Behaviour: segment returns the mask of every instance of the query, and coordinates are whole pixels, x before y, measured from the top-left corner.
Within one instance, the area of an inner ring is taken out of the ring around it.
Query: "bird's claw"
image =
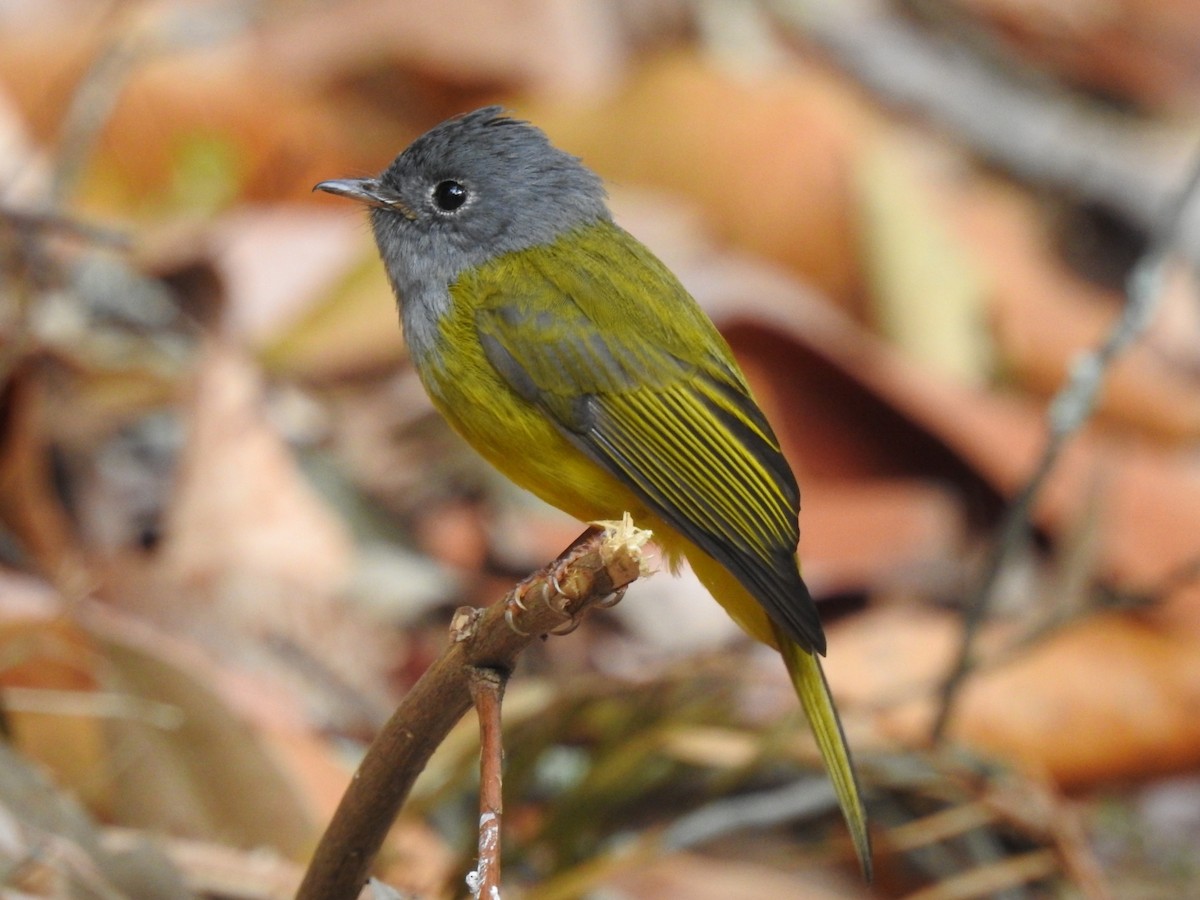
[[[504,618],[507,625],[515,633],[522,636],[529,636],[529,634],[517,625],[514,618],[515,610],[526,611],[528,607],[523,603],[523,597],[534,579],[528,578],[517,585],[504,600],[505,606]],[[545,584],[542,584],[543,594],[545,598]]]
[[[551,629],[548,633],[554,636],[564,636],[570,634],[578,628],[582,621],[582,615],[572,615],[561,625]]]
[[[522,601],[533,579],[529,579],[516,587],[505,599],[505,607],[504,618],[510,629],[520,635],[527,637],[529,633],[520,628],[515,621],[515,610],[525,611],[529,607]],[[554,606],[551,601],[552,596],[564,597],[570,600],[576,599],[564,589],[555,572],[549,572],[538,585],[542,601],[550,606]],[[547,633],[556,636],[564,636],[576,630],[582,622],[582,614],[563,614],[569,616],[564,623]],[[624,597],[625,590],[623,586],[603,600],[593,604],[599,608],[612,608]]]
[[[563,589],[556,572],[552,571],[547,576],[548,587],[545,598],[549,605],[551,594],[570,599],[575,599]],[[556,636],[564,636],[571,633],[579,627],[581,620],[580,615],[569,615],[561,610],[557,610],[568,616],[567,621],[551,630],[549,634]]]
[[[505,603],[504,619],[511,631],[523,637],[529,636],[529,633],[525,631],[516,624],[514,617],[514,607],[525,610],[524,606],[513,592],[506,598]]]
[[[615,607],[624,597],[628,585],[618,588],[618,589],[603,599],[593,604],[595,608],[604,609],[609,609]]]

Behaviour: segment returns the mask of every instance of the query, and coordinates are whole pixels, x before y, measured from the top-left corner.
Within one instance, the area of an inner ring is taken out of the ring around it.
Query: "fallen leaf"
[[[49,445],[44,422],[46,404],[41,362],[36,355],[27,357],[8,371],[0,390],[0,519],[35,566],[66,591],[78,590],[87,582],[81,550],[66,512],[54,488]]]
[[[247,721],[239,719],[207,682],[163,657],[157,645],[147,646],[124,635],[105,635],[106,686],[179,709],[181,725],[176,729],[163,729],[130,719],[109,721],[105,726],[109,742],[106,774],[112,786],[110,815],[127,826],[195,838],[216,839],[245,848],[268,846],[297,859],[310,850],[316,832],[313,818]]]
[[[112,559],[104,592],[107,599],[154,622],[184,631],[245,668],[261,667],[278,679],[288,677],[306,687],[313,717],[354,729],[375,724],[386,709],[382,676],[401,653],[394,636],[382,630],[369,613],[353,605],[346,594],[356,570],[356,553],[350,530],[310,485],[284,441],[267,420],[261,379],[244,350],[216,338],[207,345],[185,413],[187,439],[165,515],[160,549],[140,562],[126,557]]]
[[[679,853],[645,864],[623,873],[618,872],[608,882],[611,887],[635,897],[687,897],[696,900],[753,896],[810,900],[854,900],[868,896],[866,889],[855,885],[848,879],[823,871],[782,872],[772,866],[730,859],[711,859],[696,853]]]
[[[0,628],[0,644],[6,661],[0,673],[0,684],[6,693],[5,720],[11,732],[13,746],[29,758],[46,767],[60,783],[69,786],[87,804],[100,807],[109,797],[106,786],[95,781],[94,773],[105,757],[102,705],[94,696],[101,686],[102,658],[91,636],[57,609],[35,617],[6,614]],[[70,704],[53,702],[69,697],[75,701]]]
[[[342,267],[334,284],[266,343],[262,350],[264,366],[274,373],[317,380],[329,380],[391,367],[406,357],[395,300],[387,284],[373,243],[364,239],[349,267]]]
[[[932,185],[922,179],[909,144],[893,133],[868,141],[859,158],[857,175],[862,219],[863,262],[869,276],[873,321],[884,338],[930,370],[975,386],[985,384],[993,375],[994,353],[988,326],[988,286],[973,256],[973,249],[956,235],[936,202]]]
[[[1033,199],[1012,187],[980,180],[953,205],[957,226],[976,254],[993,288],[993,316],[999,362],[1008,375],[1035,395],[1047,397],[1059,389],[1080,353],[1096,347],[1115,322],[1122,302],[1119,295],[1084,281],[1055,256]],[[1155,342],[1143,339],[1128,349],[1109,370],[1098,402],[1097,416],[1103,422],[1173,442],[1191,441],[1200,433],[1200,389],[1194,367],[1185,359],[1178,363],[1158,350]],[[1193,319],[1192,343],[1197,338]]]
[[[1200,44],[1200,14],[1189,0],[1119,0],[1101,3],[1083,2],[1062,3],[1040,2],[1014,4],[1007,0],[961,0],[953,5],[971,16],[972,26],[985,28],[990,35],[1016,49],[1038,67],[1055,72],[1061,80],[1144,104],[1188,108],[1200,94],[1200,70],[1191,49]]]
[[[1193,712],[1200,700],[1200,657],[1195,634],[1174,634],[1124,615],[1102,615],[1074,623],[1001,662],[974,671],[962,688],[950,726],[950,737],[1065,786],[1075,788],[1188,770],[1200,763],[1200,730]],[[962,624],[954,614],[910,606],[874,609],[832,626],[826,671],[841,702],[849,733],[865,742],[878,741],[880,734],[907,746],[927,741],[937,694],[955,652]],[[1014,637],[1014,627],[992,627],[981,644],[982,659],[987,659]]]
[[[517,109],[544,128],[556,143],[579,155],[612,185],[654,187],[695,201],[719,241],[792,269],[838,302],[852,307],[861,291],[862,275],[857,262],[852,184],[854,152],[873,125],[869,107],[828,72],[802,62],[768,75],[737,75],[694,55],[676,54],[657,57],[632,73],[624,89],[609,101],[594,105],[517,104]],[[737,110],[736,116],[714,115],[716,110]]]
[[[50,783],[44,776],[6,744],[0,747],[0,854],[10,871],[6,877],[6,893],[16,897],[43,896],[124,896],[158,900],[177,900],[191,896],[179,875],[160,852],[142,841],[114,850],[106,846],[100,829],[69,795]]]

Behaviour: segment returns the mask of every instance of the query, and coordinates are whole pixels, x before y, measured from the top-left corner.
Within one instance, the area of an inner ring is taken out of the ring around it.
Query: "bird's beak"
[[[314,186],[313,190],[319,190],[358,201],[372,207],[396,211],[409,220],[414,220],[417,216],[394,193],[374,178],[365,178],[361,179],[344,179],[323,181]]]

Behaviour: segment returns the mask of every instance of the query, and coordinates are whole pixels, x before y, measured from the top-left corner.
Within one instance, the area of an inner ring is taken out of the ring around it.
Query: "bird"
[[[827,650],[826,635],[798,562],[800,495],[796,479],[726,340],[673,273],[648,248],[613,221],[602,180],[578,158],[554,146],[538,127],[491,106],[446,120],[411,142],[378,177],[325,180],[313,188],[364,203],[384,268],[397,300],[409,356],[433,404],[461,436],[507,478],[582,522],[621,519],[627,512],[637,525],[652,530],[661,553],[674,571],[686,560],[711,595],[747,634],[779,651],[821,752],[866,879],[871,877],[870,835],[854,764],[820,660]]]

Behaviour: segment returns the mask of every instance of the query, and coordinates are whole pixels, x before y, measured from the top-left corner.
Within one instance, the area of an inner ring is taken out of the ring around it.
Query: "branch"
[[[954,664],[941,690],[941,702],[931,732],[935,741],[943,736],[960,689],[974,665],[974,645],[979,629],[985,620],[998,577],[1028,530],[1033,504],[1070,438],[1080,430],[1090,416],[1107,370],[1117,358],[1144,331],[1158,308],[1172,255],[1177,251],[1191,209],[1200,193],[1200,156],[1196,157],[1185,185],[1178,193],[1149,251],[1141,258],[1130,273],[1126,289],[1127,301],[1122,314],[1100,346],[1080,356],[1075,362],[1067,382],[1053,398],[1047,411],[1047,441],[1032,475],[1007,508],[982,577],[966,600],[963,632]]]
[[[0,223],[18,231],[40,235],[44,233],[59,234],[121,250],[129,250],[133,243],[129,235],[111,227],[85,222],[55,211],[17,208],[0,202]]]
[[[501,705],[508,672],[503,670],[478,668],[471,671],[470,689],[480,726],[480,812],[477,867],[468,877],[468,885],[473,897],[489,900],[500,898],[502,790],[502,768]]]
[[[1190,137],[1182,130],[1170,135],[1099,110],[1080,93],[1009,74],[962,42],[932,34],[880,4],[865,2],[812,3],[795,0],[772,0],[770,7],[787,27],[819,44],[848,73],[889,106],[925,117],[946,129],[981,156],[1025,182],[1067,190],[1102,207],[1120,212],[1128,221],[1150,233],[1161,220],[1178,183],[1187,175]],[[1194,262],[1200,261],[1200,231],[1192,230],[1179,238],[1180,252]]]
[[[55,163],[51,178],[49,202],[55,207],[63,205],[80,180],[104,129],[116,108],[127,83],[140,65],[152,59],[198,47],[208,46],[244,31],[260,13],[254,9],[258,4],[227,4],[210,5],[166,4],[156,7],[149,4],[136,4],[129,10],[120,10],[71,96],[59,126]]]
[[[453,616],[450,645],[415,684],[369,748],[319,844],[295,900],[354,900],[364,883],[373,860],[420,771],[454,725],[471,706],[470,673],[479,668],[512,671],[521,652],[534,641],[577,618],[645,573],[641,549],[651,533],[635,529],[627,515],[622,523],[604,523],[604,529],[593,526],[554,562],[517,586],[504,600],[484,610],[463,607]],[[525,600],[524,607],[512,601]]]

